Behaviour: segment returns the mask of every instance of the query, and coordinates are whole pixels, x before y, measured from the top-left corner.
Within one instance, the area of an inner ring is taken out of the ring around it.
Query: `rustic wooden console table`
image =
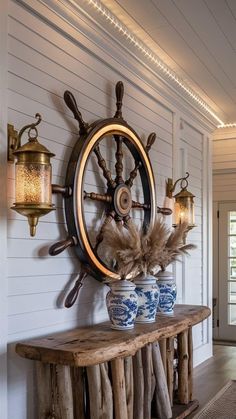
[[[210,314],[210,308],[202,306],[176,305],[173,317],[159,316],[154,324],[136,324],[134,329],[129,331],[116,331],[111,329],[109,323],[104,323],[89,327],[81,328],[17,344],[16,351],[20,356],[36,361],[38,404],[39,419],[147,419],[153,417],[162,419],[174,417],[183,418],[197,406],[197,402],[193,401],[192,390],[193,373],[192,356],[192,326],[206,319]]]

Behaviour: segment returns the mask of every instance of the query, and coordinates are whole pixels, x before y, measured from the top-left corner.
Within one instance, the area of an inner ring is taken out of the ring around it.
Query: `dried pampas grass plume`
[[[197,247],[191,244],[183,244],[183,239],[188,229],[188,224],[184,222],[171,231],[161,218],[155,220],[154,225],[150,226],[146,232],[142,230],[139,231],[131,221],[126,228],[118,227],[114,221],[105,227],[104,233],[103,248],[105,257],[110,261],[115,261],[113,268],[118,272],[122,279],[128,277],[132,279],[136,276],[141,273],[145,275],[150,274],[155,274],[159,268],[164,271],[168,265],[175,261],[182,255],[189,255],[188,251]]]
[[[163,272],[169,264],[175,261],[179,261],[179,256],[185,255],[189,255],[189,250],[192,250],[196,248],[196,246],[192,244],[183,244],[183,240],[188,230],[188,223],[185,222],[180,224],[170,233],[162,252],[161,252],[159,260],[159,265]]]
[[[141,241],[139,232],[135,225],[131,221],[127,227],[128,228],[119,227],[113,222],[104,228],[104,234],[103,247],[106,259],[107,257],[115,261],[115,268],[123,280],[130,274],[133,278],[138,274],[140,260],[142,256],[141,249]]]

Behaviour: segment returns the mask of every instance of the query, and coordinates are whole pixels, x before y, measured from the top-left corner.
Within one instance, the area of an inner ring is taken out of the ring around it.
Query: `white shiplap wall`
[[[218,129],[214,132],[213,143],[213,199],[215,202],[220,201],[236,200],[236,130],[234,126],[234,128]]]
[[[85,120],[92,123],[95,119],[113,116],[115,109],[114,84],[120,79],[124,81],[125,89],[123,116],[144,140],[151,131],[156,132],[158,137],[151,153],[151,158],[156,180],[158,206],[163,206],[165,191],[165,181],[167,177],[182,175],[188,168],[191,174],[190,188],[196,196],[196,221],[198,225],[188,236],[199,247],[187,261],[176,268],[179,287],[179,301],[196,304],[210,304],[210,280],[208,263],[203,264],[206,240],[203,236],[204,223],[203,215],[209,216],[208,200],[204,198],[204,185],[209,185],[209,174],[206,168],[210,158],[208,135],[211,126],[194,110],[184,112],[185,104],[180,101],[180,107],[173,106],[157,87],[140,75],[143,70],[140,63],[135,68],[135,60],[116,46],[116,54],[112,53],[114,46],[107,35],[102,38],[100,46],[89,39],[85,20],[77,20],[77,28],[46,7],[43,2],[34,0],[16,1],[9,2],[8,72],[8,122],[13,123],[17,129],[28,123],[37,111],[43,115],[43,121],[39,127],[40,139],[56,156],[53,160],[53,183],[63,184],[67,163],[78,132],[77,126],[62,99],[64,90],[69,89],[74,93]],[[53,258],[48,255],[48,247],[57,240],[66,237],[66,231],[61,198],[54,198],[58,210],[40,220],[35,239],[29,238],[27,221],[9,208],[8,215],[8,388],[8,419],[32,419],[36,417],[34,398],[34,379],[33,364],[15,355],[14,345],[16,341],[86,324],[99,322],[107,318],[104,300],[107,289],[91,278],[86,283],[75,306],[69,310],[63,308],[63,299],[79,271],[79,264],[71,250]],[[199,362],[211,355],[211,334],[206,323],[195,330],[195,360]],[[14,201],[14,166],[8,165],[8,207]],[[91,170],[87,178],[91,188],[95,177]],[[59,2],[48,2],[49,5],[59,6]],[[101,48],[109,42],[109,50]],[[123,61],[116,58],[123,52]],[[86,219],[90,220],[91,215],[88,211]],[[177,99],[172,92],[175,105]],[[66,6],[62,7],[66,16]]]

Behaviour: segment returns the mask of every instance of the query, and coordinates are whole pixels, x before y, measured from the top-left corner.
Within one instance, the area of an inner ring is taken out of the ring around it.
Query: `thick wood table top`
[[[90,327],[79,328],[24,342],[16,344],[16,352],[22,357],[47,363],[62,364],[74,366],[87,366],[102,363],[118,357],[123,357],[135,354],[137,350],[148,344],[163,338],[174,336],[192,326],[206,319],[210,314],[210,308],[203,306],[181,305],[175,305],[174,316],[165,316],[161,315],[157,316],[156,322],[149,324],[136,324],[133,330],[121,331],[111,329],[109,322],[101,323]]]

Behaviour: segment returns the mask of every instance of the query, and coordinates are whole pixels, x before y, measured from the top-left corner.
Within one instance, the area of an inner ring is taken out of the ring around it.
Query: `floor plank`
[[[195,413],[203,407],[230,379],[236,379],[236,347],[232,346],[214,345],[213,353],[214,355],[212,358],[206,361],[196,368],[194,370],[194,399],[197,399],[199,402],[199,407],[189,418],[189,419],[193,418]]]

